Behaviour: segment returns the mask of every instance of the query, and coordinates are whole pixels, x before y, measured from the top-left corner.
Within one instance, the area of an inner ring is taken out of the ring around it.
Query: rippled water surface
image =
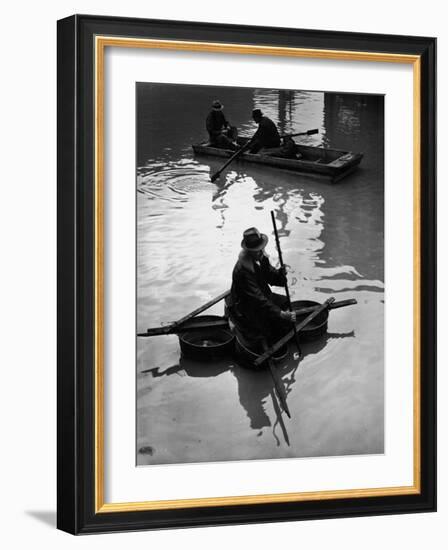
[[[285,262],[290,266],[289,281],[292,299],[323,301],[331,295],[338,299],[357,298],[358,305],[331,312],[327,335],[316,343],[303,345],[304,357],[299,364],[293,360],[279,370],[287,390],[292,419],[280,414],[269,374],[246,371],[230,360],[210,365],[181,359],[176,335],[137,339],[137,464],[383,453],[384,398],[383,348],[384,282],[383,101],[380,97],[269,90],[138,84],[137,93],[137,325],[138,331],[176,320],[230,287],[232,269],[239,253],[242,230],[254,225],[270,236],[267,252],[274,264],[278,263],[269,211],[275,211]],[[332,185],[271,168],[235,162],[213,185],[209,176],[223,164],[219,159],[194,156],[190,144],[206,139],[204,122],[212,99],[219,98],[231,123],[239,128],[240,135],[250,135],[256,130],[249,114],[257,106],[277,123],[281,132],[299,132],[318,127],[319,133],[302,140],[304,143],[365,153],[359,170],[338,184]],[[222,314],[222,302],[207,312]]]

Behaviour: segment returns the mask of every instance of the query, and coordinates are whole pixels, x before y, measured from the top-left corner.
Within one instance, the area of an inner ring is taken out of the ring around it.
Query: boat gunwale
[[[345,172],[349,173],[360,164],[363,157],[363,153],[358,153],[337,149],[325,149],[311,146],[299,145],[299,147],[306,147],[312,149],[319,149],[323,151],[342,153],[340,157],[327,164],[321,164],[315,161],[299,159],[291,159],[267,155],[247,153],[243,153],[239,160],[255,163],[288,170],[306,175],[311,175],[326,178],[330,178],[332,182],[338,181],[345,176]],[[226,149],[210,146],[205,142],[198,144],[191,144],[195,154],[201,154],[223,158],[228,158],[235,152],[229,149]],[[345,155],[352,155],[348,160],[338,165],[332,164],[340,161],[340,158]]]

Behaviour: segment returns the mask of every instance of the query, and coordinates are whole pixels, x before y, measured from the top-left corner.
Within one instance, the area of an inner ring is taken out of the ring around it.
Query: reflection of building
[[[303,142],[312,145],[319,145],[321,142],[323,127],[324,94],[321,92],[317,92],[293,90],[276,90],[256,89],[254,92],[254,108],[260,108],[266,116],[270,118],[276,123],[281,134],[286,133],[294,133],[316,128],[320,131],[315,136],[297,138]]]
[[[286,133],[287,129],[287,123],[291,125],[293,110],[294,92],[289,90],[278,90],[278,127],[281,134]]]
[[[365,153],[356,177],[345,179],[340,185],[344,187],[344,193],[337,193],[338,185],[326,196],[324,228],[321,237],[326,246],[322,251],[322,258],[328,261],[331,266],[332,259],[337,259],[337,263],[354,266],[363,276],[372,279],[384,280],[384,96],[325,93],[324,109],[325,145],[327,147]]]
[[[373,135],[382,141],[383,137],[383,125],[384,105],[383,96],[350,94],[324,93],[324,108],[325,146],[332,148],[363,151],[370,145]]]

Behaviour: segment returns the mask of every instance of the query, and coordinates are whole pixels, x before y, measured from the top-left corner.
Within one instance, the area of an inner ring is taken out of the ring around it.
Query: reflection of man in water
[[[223,112],[224,107],[219,100],[215,100],[212,105],[212,109],[208,115],[206,121],[206,127],[209,134],[210,144],[216,147],[234,150],[238,148],[238,144],[235,142],[236,136],[236,128],[230,126]]]
[[[256,351],[264,338],[270,343],[276,340],[291,328],[290,324],[295,322],[295,312],[285,311],[286,305],[286,298],[271,291],[270,286],[285,286],[286,276],[283,269],[275,269],[270,263],[264,251],[269,238],[253,227],[246,230],[243,235],[242,250],[233,271],[231,293],[227,303],[230,315],[238,331],[250,348]]]
[[[268,148],[279,147],[281,142],[279,133],[275,124],[272,120],[265,116],[260,109],[253,109],[252,116],[254,120],[258,125],[258,129],[251,140],[252,144],[250,148],[250,153],[256,153],[263,148]]]

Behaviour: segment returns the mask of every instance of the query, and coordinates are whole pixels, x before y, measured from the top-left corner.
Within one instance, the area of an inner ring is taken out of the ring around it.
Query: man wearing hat
[[[263,148],[270,148],[279,147],[281,143],[280,135],[274,122],[266,116],[265,117],[260,109],[254,109],[252,113],[253,120],[258,124],[258,129],[252,138],[251,141],[250,153],[257,153]]]
[[[238,145],[236,142],[237,132],[235,127],[230,127],[230,126],[223,112],[224,107],[218,99],[212,102],[212,109],[208,115],[206,121],[206,128],[209,134],[210,144],[216,147],[234,150],[238,149]]]
[[[241,244],[242,249],[237,262],[233,270],[231,293],[227,303],[231,318],[237,329],[245,338],[246,342],[251,343],[255,346],[265,339],[271,344],[292,328],[290,324],[295,322],[295,312],[286,311],[286,298],[271,291],[270,286],[284,286],[286,282],[286,273],[281,269],[275,269],[270,263],[264,252],[268,239],[267,235],[260,233],[257,228],[253,227],[245,230]]]

